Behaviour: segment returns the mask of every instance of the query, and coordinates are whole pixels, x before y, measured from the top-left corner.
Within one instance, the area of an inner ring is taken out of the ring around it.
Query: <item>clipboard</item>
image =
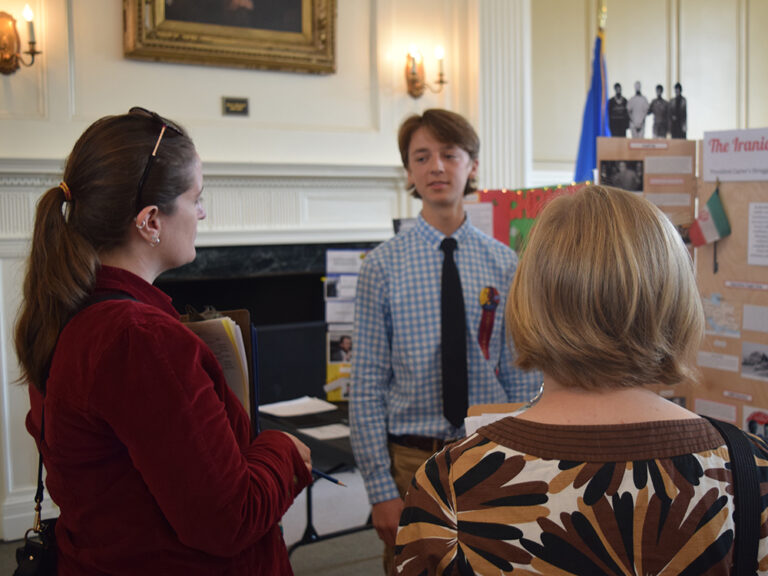
[[[227,378],[227,383],[242,403],[253,424],[253,414],[258,414],[258,398],[250,392],[255,389],[254,340],[249,309],[235,309],[233,310],[216,310],[216,314],[209,318],[190,320],[191,314],[184,314],[179,318],[189,329],[200,337],[209,347],[217,358]],[[253,431],[258,434],[258,418]],[[239,365],[232,365],[236,361]]]

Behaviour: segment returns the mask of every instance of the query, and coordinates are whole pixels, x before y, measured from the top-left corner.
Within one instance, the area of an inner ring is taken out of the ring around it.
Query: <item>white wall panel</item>
[[[74,25],[76,73],[77,115],[90,119],[127,108],[134,100],[147,107],[156,108],[176,117],[194,122],[221,121],[221,96],[241,96],[250,98],[250,116],[243,121],[251,130],[272,127],[284,130],[370,130],[375,126],[371,95],[376,68],[371,66],[370,30],[372,25],[370,1],[339,2],[337,25],[342,32],[337,39],[337,74],[321,75],[127,60],[123,57],[122,20],[122,3],[113,1],[74,0]]]
[[[606,64],[609,88],[608,95],[613,96],[614,92],[613,85],[618,82],[622,85],[622,93],[628,99],[634,95],[634,83],[640,80],[642,92],[650,102],[655,96],[655,87],[658,83],[664,86],[664,99],[669,99],[674,82],[671,78],[672,63],[670,62],[674,41],[670,36],[670,17],[667,0],[645,0],[642,4],[628,0],[611,0],[608,4],[608,17],[606,35]],[[646,136],[651,138],[651,122],[646,122]]]
[[[701,139],[704,131],[739,128],[739,108],[740,104],[739,81],[739,46],[740,42],[739,19],[739,0],[681,0],[680,21],[680,65],[679,80],[683,87],[683,95],[687,97],[688,123],[688,139]]]
[[[107,114],[120,113],[137,104],[153,109],[184,124],[190,131],[204,160],[244,162],[372,163],[393,164],[397,162],[396,148],[392,145],[396,128],[388,111],[397,103],[411,100],[401,87],[384,95],[386,102],[383,108],[380,86],[379,26],[393,27],[391,20],[380,20],[378,0],[338,0],[337,37],[337,73],[321,75],[136,61],[123,58],[122,35],[123,17],[121,0],[35,0],[41,8],[37,31],[45,57],[34,67],[0,79],[0,157],[31,158],[64,158],[79,134],[95,119]],[[221,117],[221,96],[249,97],[251,114],[245,118]],[[453,23],[442,21],[431,30],[442,32]],[[46,119],[46,104],[56,108]],[[49,11],[52,18],[41,17]]]
[[[589,82],[589,71],[593,39],[589,32],[588,17],[590,12],[588,0],[534,0],[531,4],[532,34],[532,132],[533,148],[532,152],[534,169],[557,163],[568,163],[572,166],[577,150],[584,104]]]
[[[768,2],[764,0],[748,0],[747,5],[748,31],[747,52],[747,127],[751,128],[768,127],[768,35],[765,30],[768,25]]]
[[[518,187],[524,185],[530,161],[527,154],[530,139],[530,120],[526,110],[530,78],[530,0],[482,0],[479,5],[479,117],[476,127],[482,144],[477,184],[482,188]]]

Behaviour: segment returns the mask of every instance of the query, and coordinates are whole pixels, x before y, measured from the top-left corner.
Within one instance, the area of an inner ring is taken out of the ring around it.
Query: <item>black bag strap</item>
[[[746,435],[737,427],[729,423],[705,416],[708,421],[715,427],[725,440],[730,455],[732,480],[734,486],[735,516],[735,537],[733,566],[735,575],[753,575],[757,573],[757,565],[760,525],[760,510],[758,505],[760,498],[758,475],[751,443]]]
[[[39,454],[37,480],[37,487],[34,500],[35,504],[35,515],[32,530],[38,533],[42,530],[41,519],[41,514],[42,504],[44,497],[44,486],[42,477],[43,469],[43,458],[42,451],[39,449]],[[92,295],[84,304],[79,311],[81,311],[90,306],[108,300],[137,300],[129,294],[120,291]],[[40,447],[44,442],[45,434],[44,400],[41,409]]]
[[[39,449],[39,456],[37,478],[37,490],[34,498],[35,506],[35,512],[32,530],[38,533],[41,531],[41,506],[44,496],[44,487],[42,478],[43,464],[43,458],[41,449]],[[44,401],[42,405],[41,424],[41,447],[44,440]]]

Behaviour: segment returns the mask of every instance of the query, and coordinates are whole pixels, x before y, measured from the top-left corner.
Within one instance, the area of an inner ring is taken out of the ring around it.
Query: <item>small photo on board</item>
[[[326,299],[331,299],[338,298],[338,291],[339,277],[328,277],[325,282],[325,295]]]
[[[328,357],[330,363],[336,363],[341,362],[348,363],[352,361],[353,343],[353,336],[351,332],[328,332]]]
[[[356,287],[358,278],[358,274],[328,274],[325,280],[325,296],[326,300],[333,300],[337,299],[344,300],[354,300],[356,293]]]
[[[600,183],[606,185],[612,186],[634,192],[643,192],[643,184],[644,164],[642,160],[604,160],[600,162]]]
[[[742,364],[741,373],[742,377],[758,380],[768,381],[768,345],[749,342],[742,342]]]

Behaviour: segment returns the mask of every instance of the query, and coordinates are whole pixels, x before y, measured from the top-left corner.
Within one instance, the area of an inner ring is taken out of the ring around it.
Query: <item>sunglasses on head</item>
[[[165,133],[169,129],[179,135],[184,136],[183,130],[171,121],[164,118],[156,113],[141,107],[132,107],[129,111],[129,115],[140,117],[150,118],[155,121],[161,126],[159,135],[153,149],[148,158],[146,166],[139,181],[136,200],[136,211],[139,212],[143,206],[142,203],[142,195],[143,189],[151,168],[157,155],[158,149]]]

